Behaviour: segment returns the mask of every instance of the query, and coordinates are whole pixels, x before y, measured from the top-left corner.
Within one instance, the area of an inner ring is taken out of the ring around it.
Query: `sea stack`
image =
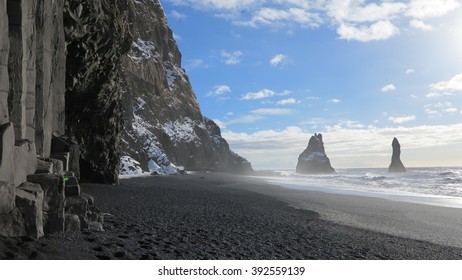
[[[325,152],[324,144],[322,138],[322,134],[316,134],[309,139],[308,147],[299,155],[298,162],[296,169],[296,172],[302,174],[327,174],[334,173],[335,169],[331,167],[330,161]]]
[[[391,164],[390,164],[389,168],[389,172],[406,172],[406,169],[401,161],[400,156],[401,153],[400,144],[397,138],[394,138],[392,144],[393,151]]]

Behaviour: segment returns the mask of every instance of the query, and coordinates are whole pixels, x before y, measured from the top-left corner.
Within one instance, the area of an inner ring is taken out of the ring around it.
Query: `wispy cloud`
[[[415,70],[413,69],[407,69],[405,73],[407,74],[405,75],[409,75],[415,73]]]
[[[222,125],[228,126],[236,124],[247,124],[254,123],[257,121],[265,119],[265,117],[261,115],[255,114],[250,114],[246,115],[238,116],[237,117],[230,120],[224,121],[222,121]]]
[[[421,20],[415,19],[414,19],[410,21],[409,25],[413,28],[425,31],[434,31],[435,29],[434,27],[428,24],[427,24]]]
[[[208,68],[209,66],[203,59],[197,58],[198,59],[193,59],[186,62],[185,69],[189,71],[190,71],[196,68]]]
[[[172,10],[169,15],[170,15],[171,18],[178,20],[183,20],[187,18],[186,14],[181,13],[175,10]]]
[[[262,89],[262,90],[255,92],[249,92],[245,94],[242,95],[241,100],[253,100],[266,99],[275,96],[287,96],[291,94],[291,91],[287,90],[285,90],[281,92],[277,92],[273,90],[267,89]]]
[[[402,124],[404,123],[413,121],[417,119],[418,118],[414,115],[410,115],[406,116],[394,117],[389,117],[389,119],[388,120],[396,124]]]
[[[425,113],[426,113],[429,118],[437,118],[441,117],[446,114],[453,114],[458,112],[459,110],[452,102],[446,101],[442,101],[444,102],[438,102],[434,104],[428,104],[424,106]]]
[[[242,96],[242,100],[251,100],[264,99],[273,96],[277,94],[273,91],[268,89],[264,89],[256,92],[249,92],[245,94]]]
[[[396,26],[389,21],[380,21],[368,26],[357,26],[352,24],[342,23],[337,31],[341,39],[361,41],[361,42],[365,42],[377,40],[385,40],[399,34],[400,32],[397,26]]]
[[[277,116],[282,115],[288,115],[293,113],[294,111],[290,109],[282,108],[261,108],[253,110],[250,112],[257,115],[273,115]]]
[[[433,84],[430,86],[432,90],[440,92],[445,92],[443,91],[450,92],[457,92],[462,91],[462,74],[459,74],[447,81],[443,81]]]
[[[426,96],[426,97],[431,98],[435,98],[454,95],[456,93],[462,93],[462,74],[459,74],[446,81],[442,81],[429,85],[430,91]]]
[[[396,90],[396,86],[392,84],[389,84],[385,86],[381,89],[381,91],[386,93],[387,92],[395,91]]]
[[[336,104],[341,102],[341,100],[339,99],[334,99],[336,98],[328,100],[328,103],[331,103]]]
[[[346,1],[342,0],[322,0],[318,1],[290,0],[286,1],[278,0],[168,0],[175,5],[181,5],[212,12],[214,14],[237,25],[253,27],[267,26],[273,29],[284,27],[284,31],[291,27],[314,28],[325,26],[335,29],[341,39],[365,42],[388,39],[398,35],[406,22],[410,22],[411,27],[423,30],[431,30],[431,26],[425,23],[424,20],[443,16],[457,9],[462,5],[456,0],[411,0],[407,2],[399,2],[385,1],[369,3],[363,0]]]
[[[414,18],[421,19],[433,18],[442,16],[456,9],[461,5],[459,1],[455,0],[411,0],[408,6],[407,15]]]
[[[214,87],[214,90],[207,93],[206,96],[210,97],[213,96],[221,96],[227,93],[231,92],[231,88],[229,86],[225,85],[219,85]]]
[[[274,66],[278,66],[283,64],[287,62],[288,61],[288,57],[286,55],[282,54],[276,54],[270,61],[270,65]]]
[[[301,103],[301,101],[294,98],[287,98],[289,99],[284,99],[277,102],[276,104],[279,105],[290,105],[297,104]]]
[[[243,54],[241,51],[228,52],[223,50],[221,53],[222,59],[223,57],[223,62],[228,65],[233,65],[240,64]]]

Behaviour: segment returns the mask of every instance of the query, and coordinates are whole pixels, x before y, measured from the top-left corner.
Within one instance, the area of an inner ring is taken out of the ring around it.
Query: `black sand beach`
[[[104,232],[63,233],[47,236],[39,240],[31,240],[26,238],[0,239],[0,258],[5,259],[193,259],[415,259],[462,259],[462,248],[441,245],[340,224],[325,220],[322,213],[298,209],[288,206],[287,202],[262,194],[274,187],[254,179],[221,174],[199,173],[191,175],[126,179],[118,186],[89,184],[81,186],[83,191],[95,196],[96,204],[105,214]],[[320,210],[330,208],[325,204]]]

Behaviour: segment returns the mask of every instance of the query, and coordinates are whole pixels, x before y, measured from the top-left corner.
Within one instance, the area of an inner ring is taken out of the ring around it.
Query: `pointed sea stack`
[[[405,172],[407,171],[402,162],[401,161],[400,156],[401,152],[400,148],[400,144],[397,138],[394,138],[392,143],[393,151],[392,157],[392,161],[389,167],[389,172]]]
[[[307,174],[327,174],[334,173],[335,169],[331,167],[330,161],[325,152],[324,145],[322,138],[322,134],[316,134],[311,137],[307,148],[300,155],[298,159],[298,163],[296,169],[296,173]]]

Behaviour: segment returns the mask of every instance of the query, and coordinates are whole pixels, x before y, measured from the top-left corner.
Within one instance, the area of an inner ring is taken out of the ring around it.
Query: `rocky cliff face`
[[[389,167],[389,172],[406,172],[406,169],[401,161],[400,157],[401,153],[401,147],[399,142],[397,138],[394,138],[392,142],[392,145],[393,151],[391,163]]]
[[[44,158],[52,156],[51,145],[53,132],[60,133],[64,132],[64,65],[65,48],[62,18],[63,0],[50,1],[42,0],[29,1],[11,0],[0,0],[0,195],[0,235],[13,236],[27,235],[36,238],[43,235],[43,223],[53,222],[57,220],[52,217],[43,219],[42,206],[49,197],[43,191],[40,184],[29,183],[29,176],[36,172],[39,160],[37,156]],[[63,209],[63,205],[58,202],[47,210],[56,213]],[[58,183],[55,187],[60,188]]]
[[[122,111],[116,83],[120,58],[130,47],[127,39],[128,29],[124,1],[32,0],[0,0],[0,236],[26,236],[37,238],[52,232],[85,228],[101,229],[99,217],[91,206],[93,199],[81,193],[73,172],[67,172],[71,165],[79,169],[79,149],[82,156],[83,178],[93,178],[97,181],[115,182],[118,172],[118,134],[121,124]],[[66,37],[68,59],[66,64]],[[78,141],[70,141],[72,136]],[[75,155],[71,160],[69,154]]]
[[[166,21],[164,13],[158,1],[108,0],[0,0],[0,236],[28,236],[36,238],[52,232],[85,228],[101,230],[101,219],[91,197],[81,193],[77,177],[94,182],[113,183],[118,180],[122,135],[125,153],[122,162],[131,169],[141,172],[176,173],[180,164],[191,170],[202,169],[224,171],[246,172],[251,170],[250,163],[230,151],[216,124],[202,116],[187,76],[181,66],[181,56]],[[128,129],[122,133],[124,115]],[[133,38],[129,33],[129,19],[132,25]]]
[[[194,92],[185,71],[181,67],[181,56],[166,19],[162,6],[158,0],[128,0],[130,29],[133,36],[133,40],[129,54],[123,59],[123,73],[120,82],[124,90],[124,106],[125,128],[123,136],[121,170],[121,174],[137,174],[144,173],[173,174],[184,168],[188,170],[202,170],[223,171],[244,173],[252,170],[249,162],[231,151],[228,144],[221,136],[219,127],[213,122],[202,115]]]
[[[298,162],[296,169],[296,173],[307,174],[324,174],[333,173],[336,171],[331,166],[330,161],[325,152],[324,143],[323,144],[322,134],[316,134],[309,139],[308,147],[299,155]]]
[[[67,48],[66,75],[66,134],[74,138],[79,145],[80,153],[80,175],[82,180],[87,181],[105,183],[115,183],[118,179],[119,155],[123,116],[122,105],[122,92],[118,83],[121,66],[121,59],[130,47],[130,38],[127,19],[127,0],[98,0],[86,1],[66,0],[64,10],[64,20]]]

